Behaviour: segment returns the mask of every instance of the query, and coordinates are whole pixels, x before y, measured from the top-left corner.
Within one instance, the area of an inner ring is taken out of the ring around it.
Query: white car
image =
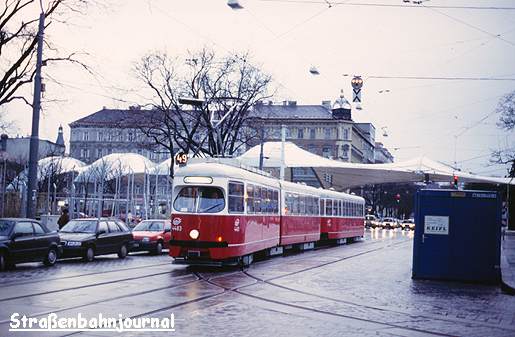
[[[383,218],[380,225],[385,229],[391,229],[398,228],[399,226],[398,220],[394,218],[388,217],[387,218]]]
[[[409,218],[411,219],[406,219],[401,222],[401,226],[403,230],[414,230],[415,228],[415,223],[413,218]]]

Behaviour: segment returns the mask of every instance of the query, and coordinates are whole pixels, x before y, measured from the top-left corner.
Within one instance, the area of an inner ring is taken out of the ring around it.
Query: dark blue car
[[[61,250],[59,235],[55,232],[51,232],[39,222],[32,219],[16,218],[0,218],[0,272],[19,263],[42,261],[46,266],[53,266],[56,262]]]

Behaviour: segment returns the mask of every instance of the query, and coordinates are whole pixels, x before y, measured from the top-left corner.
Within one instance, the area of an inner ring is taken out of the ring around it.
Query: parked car
[[[155,254],[161,254],[163,248],[169,248],[169,242],[171,238],[171,220],[155,219],[150,219],[148,220],[144,220],[137,225],[132,231],[133,239],[133,244],[132,251],[148,251]]]
[[[5,270],[8,266],[13,266],[18,263],[42,261],[46,266],[53,266],[56,262],[61,250],[59,237],[57,232],[51,232],[43,225],[37,221],[31,219],[17,218],[2,218],[0,221],[0,271]]]
[[[379,222],[375,215],[366,215],[365,218],[365,227],[370,228],[374,228],[379,227]]]
[[[415,226],[414,219],[412,218],[408,219],[406,219],[401,222],[401,226],[403,230],[414,230],[415,228]]]
[[[89,262],[93,261],[95,256],[107,254],[117,253],[119,258],[125,258],[132,244],[132,234],[127,226],[119,220],[106,218],[85,218],[70,220],[59,232],[63,249],[63,257],[82,257],[85,261]]]
[[[383,218],[381,221],[381,226],[386,229],[391,229],[398,228],[399,226],[398,220],[394,218],[388,217],[387,218]]]

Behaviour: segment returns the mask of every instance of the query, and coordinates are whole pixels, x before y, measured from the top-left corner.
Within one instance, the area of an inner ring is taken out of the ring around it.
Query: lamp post
[[[35,218],[37,201],[37,170],[38,162],[39,140],[39,123],[41,99],[41,73],[42,61],[43,41],[44,29],[45,15],[41,1],[40,0],[41,10],[39,19],[37,52],[36,67],[34,82],[33,114],[32,117],[32,129],[30,141],[29,163],[27,200],[26,209],[26,216],[29,218]]]

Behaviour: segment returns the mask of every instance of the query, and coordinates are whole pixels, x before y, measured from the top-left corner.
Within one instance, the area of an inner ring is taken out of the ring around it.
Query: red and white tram
[[[315,242],[324,239],[341,239],[364,236],[364,199],[356,196],[283,181],[233,166],[211,162],[206,162],[180,167],[175,174],[173,188],[172,234],[169,253],[175,259],[174,263],[221,265],[225,264],[250,263],[255,252],[263,252],[268,255],[281,254],[284,249],[295,248],[303,250],[313,248]]]

